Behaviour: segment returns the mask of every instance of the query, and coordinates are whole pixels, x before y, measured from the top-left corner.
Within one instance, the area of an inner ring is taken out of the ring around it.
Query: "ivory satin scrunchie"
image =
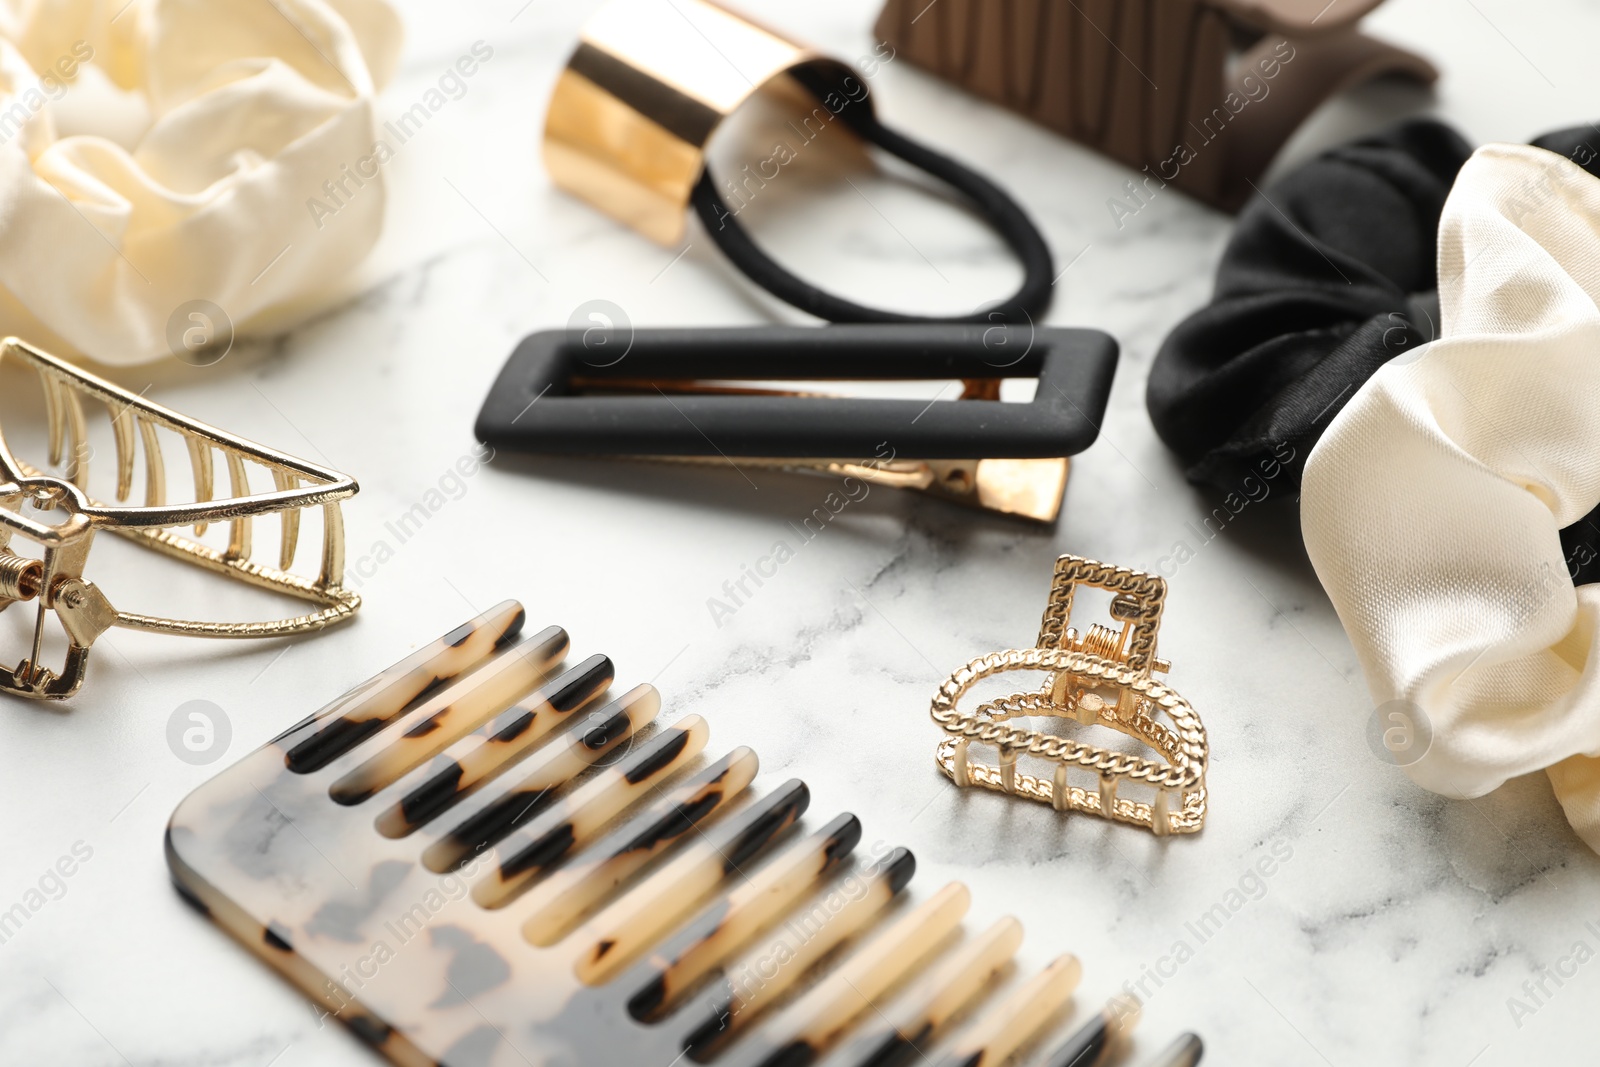
[[[381,226],[385,198],[381,172],[352,182],[346,174],[375,152],[372,94],[392,74],[401,41],[398,17],[384,0],[130,0],[129,4],[63,0],[0,0],[0,333],[14,333],[110,364],[134,364],[166,357],[187,324],[180,310],[192,301],[210,301],[241,331],[285,328],[308,311],[372,248]],[[307,206],[330,181],[346,191],[334,213],[319,218]]]
[[[1560,530],[1583,522],[1600,501],[1600,181],[1557,153],[1530,146],[1492,145],[1479,150],[1463,168],[1444,209],[1439,238],[1442,337],[1377,371],[1338,414],[1308,458],[1302,488],[1302,527],[1308,551],[1361,660],[1375,702],[1407,701],[1432,738],[1406,771],[1422,786],[1449,796],[1482,796],[1512,777],[1545,768],[1574,830],[1600,852],[1600,585],[1573,585]]]

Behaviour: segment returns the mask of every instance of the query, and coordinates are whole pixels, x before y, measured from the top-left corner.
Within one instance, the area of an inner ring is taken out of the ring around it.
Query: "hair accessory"
[[[1203,1058],[1204,1046],[1200,1037],[1192,1032],[1181,1035],[1170,1045],[1154,1058],[1146,1063],[1145,1067],[1197,1067]]]
[[[0,612],[17,603],[38,605],[30,654],[14,669],[0,668],[0,690],[28,697],[61,699],[75,694],[83,684],[90,647],[110,627],[213,638],[269,638],[308,633],[350,618],[360,606],[359,596],[342,587],[344,538],[341,503],[359,491],[353,479],[223,432],[159,406],[11,337],[0,342],[0,363],[18,363],[38,373],[49,430],[51,467],[66,463],[61,477],[19,460],[0,434]],[[85,573],[95,534],[103,530],[223,576],[320,605],[314,613],[277,621],[240,623],[183,621],[117,610]],[[117,462],[116,499],[125,502],[131,495],[136,458],[142,453],[145,485],[143,505],[107,504],[89,495],[90,431],[84,400],[102,404],[110,418]],[[187,447],[193,473],[194,501],[171,504],[160,438],[165,432],[179,436]],[[314,580],[292,574],[303,510],[322,511],[320,571]],[[252,520],[276,514],[282,522],[277,568],[253,559]],[[57,673],[40,663],[48,614],[54,614],[68,641],[64,667]],[[211,523],[229,523],[228,546],[222,552],[177,534],[178,529],[192,526],[198,539]],[[232,494],[221,500],[212,497],[216,453],[226,463]],[[272,474],[274,492],[252,492],[249,472],[259,466]],[[19,548],[15,539],[28,543],[34,555]]]
[[[1284,466],[1294,487],[1313,444],[1351,392],[1385,361],[1433,339],[1438,327],[1436,236],[1440,211],[1470,147],[1453,129],[1433,120],[1413,120],[1326,152],[1285,176],[1243,210],[1218,267],[1213,302],[1181,323],[1164,342],[1152,367],[1146,399],[1156,430],[1185,463],[1189,480],[1234,493],[1245,478]]]
[[[1111,999],[1098,1013],[1079,1029],[1046,1060],[1046,1067],[1102,1067],[1118,1060],[1126,1049],[1127,1040],[1143,1009],[1138,999],[1128,994],[1119,994]]]
[[[728,1064],[803,1067],[839,1046],[838,1064],[885,1067],[931,1056],[940,1064],[998,1063],[1045,1031],[1076,990],[1083,968],[1070,954],[994,1000],[941,1050],[952,1020],[991,996],[1022,940],[1021,924],[1009,916],[961,940],[971,893],[958,882],[896,909],[917,865],[908,850],[879,846],[852,862],[863,826],[846,813],[805,834],[796,827],[811,801],[806,784],[794,779],[751,797],[759,760],[742,746],[707,764],[708,724],[693,714],[648,732],[661,700],[648,684],[605,702],[611,664],[602,656],[558,673],[569,639],[557,626],[520,641],[525,612],[509,601],[416,652],[190,794],[173,815],[167,834],[168,863],[182,895],[394,1063],[470,1067],[487,1064],[659,1064],[729,1052]],[[1138,1014],[1120,997],[1120,1011],[1092,1023],[1105,1038],[1128,1029]]]
[[[519,345],[493,387],[475,424],[478,438],[498,449],[549,455],[608,455],[814,470],[888,486],[917,489],[994,511],[1051,523],[1059,514],[1070,457],[1093,443],[1105,410],[1117,356],[1116,342],[1100,331],[1037,328],[873,325],[869,326],[642,330],[601,343],[587,331],[550,331],[532,334]],[[736,387],[730,383],[749,380],[962,379],[963,399],[942,403],[897,399],[851,399]],[[1000,379],[1037,377],[1037,395],[1031,403],[1000,403]],[[597,366],[595,353],[627,350]]]
[[[0,335],[17,333],[62,354],[82,353],[103,366],[170,360],[207,364],[221,358],[237,333],[280,334],[343,298],[346,278],[377,241],[385,214],[385,164],[405,141],[419,107],[384,129],[374,119],[374,99],[399,64],[401,21],[390,0],[278,0],[245,8],[203,3],[120,2],[115,6],[54,1],[0,19],[0,145],[7,155],[0,190],[7,214],[0,230]]]
[[[1303,120],[1330,96],[1385,74],[1432,84],[1438,71],[1423,57],[1361,34],[1355,26],[1380,0],[1359,0],[1345,4],[1279,0],[1128,0],[1085,7],[1070,0],[1036,0],[1027,4],[927,3],[923,0],[888,0],[876,32],[916,64],[1144,172],[1142,191],[1151,195],[1170,183],[1210,205],[1233,211],[1248,198],[1257,179]]]
[[[959,787],[976,786],[1050,803],[1057,811],[1077,811],[1147,827],[1159,836],[1197,832],[1203,827],[1206,805],[1205,774],[1208,758],[1206,732],[1198,715],[1179,694],[1151,677],[1152,671],[1165,673],[1170,665],[1154,655],[1167,586],[1161,577],[1065,554],[1058,559],[1036,648],[992,653],[974,660],[951,675],[932,702],[931,716],[947,735],[936,750],[936,764]],[[1007,724],[1012,718],[1043,715],[1106,726],[1146,744],[1165,758],[1162,763]],[[987,702],[972,712],[959,712],[957,703],[976,684],[989,676],[1017,670],[1051,672],[1042,689]],[[1083,585],[1112,593],[1111,617],[1121,630],[1096,623],[1081,633],[1069,625],[1076,590]],[[1049,780],[1019,771],[1018,757],[1031,756],[1055,764]],[[974,742],[996,747],[998,766],[975,762],[969,749]],[[1151,791],[1147,801],[1119,795],[1119,788],[1130,783]],[[1094,788],[1088,790],[1070,782],[1071,771],[1094,775]],[[1160,712],[1172,725],[1155,720]]]
[[[1415,120],[1332,150],[1285,176],[1243,211],[1221,260],[1213,301],[1178,326],[1163,344],[1149,375],[1147,402],[1156,430],[1187,466],[1188,479],[1226,493],[1248,493],[1258,480],[1280,476],[1297,489],[1307,456],[1333,418],[1375,371],[1391,359],[1410,357],[1441,334],[1436,237],[1447,196],[1471,149],[1457,131],[1434,120]],[[1547,134],[1533,142],[1600,176],[1600,135],[1590,126]],[[1561,534],[1569,557],[1588,536],[1588,525],[1579,522]],[[1549,174],[1524,198],[1530,208],[1550,198]],[[1583,559],[1578,577],[1585,582],[1600,578],[1600,559]]]
[[[1480,797],[1510,779],[1544,769],[1572,827],[1590,848],[1600,852],[1600,585],[1575,585],[1571,574],[1600,550],[1593,514],[1600,500],[1600,262],[1600,180],[1565,156],[1531,146],[1493,145],[1479,149],[1460,171],[1438,231],[1442,336],[1385,366],[1358,388],[1312,452],[1305,471],[1300,515],[1307,551],[1360,659],[1375,706],[1366,722],[1373,750],[1423,786],[1450,797]]]
[[[1034,223],[1009,194],[977,172],[884,126],[876,117],[865,76],[845,64],[788,39],[708,0],[678,0],[670,5],[647,0],[614,0],[591,19],[555,88],[546,119],[543,153],[554,183],[652,239],[667,245],[680,241],[691,204],[711,237],[742,272],[775,296],[808,313],[833,322],[913,322],[1002,323],[1040,320],[1051,303],[1055,278],[1049,249]],[[705,147],[724,120],[760,90],[770,88],[793,97],[810,110],[801,127],[819,132],[838,121],[869,142],[947,184],[988,221],[1019,257],[1026,275],[1019,291],[1004,302],[964,315],[936,318],[872,309],[826,293],[795,276],[761,251],[726,205],[705,160]]]

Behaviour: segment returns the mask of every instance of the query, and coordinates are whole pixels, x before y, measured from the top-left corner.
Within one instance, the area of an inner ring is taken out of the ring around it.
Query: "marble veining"
[[[713,752],[749,743],[762,755],[764,782],[804,776],[821,811],[854,810],[869,842],[904,844],[919,856],[921,894],[957,877],[974,889],[973,928],[1011,911],[1027,925],[1026,968],[1070,949],[1085,962],[1085,981],[1057,1039],[1126,985],[1148,1000],[1137,1051],[1147,1057],[1184,1028],[1201,1031],[1216,1064],[1469,1067],[1584,1061],[1592,1045],[1590,1006],[1600,985],[1600,861],[1576,840],[1538,774],[1471,802],[1424,794],[1366,745],[1371,704],[1351,650],[1299,547],[1294,502],[1286,491],[1242,514],[1173,571],[1160,649],[1175,662],[1171,681],[1205,717],[1213,749],[1208,826],[1198,837],[1166,840],[987,793],[957,793],[934,768],[928,702],[942,675],[981,652],[1029,643],[1060,551],[1152,570],[1217,502],[1185,485],[1143,413],[1143,378],[1166,331],[1206,298],[1229,220],[1169,190],[1118,227],[1106,207],[1130,172],[894,62],[872,82],[885,117],[1001,178],[1037,215],[1064,271],[1050,323],[1105,328],[1124,348],[1102,439],[1076,462],[1060,526],[1037,530],[882,488],[842,512],[728,616],[707,609],[742,565],[767,553],[828,492],[826,481],[764,471],[494,459],[360,584],[368,606],[354,625],[310,642],[242,647],[111,633],[85,697],[66,710],[7,702],[0,710],[5,830],[0,911],[25,902],[26,920],[0,938],[0,1064],[288,1067],[374,1062],[359,1044],[178,900],[161,855],[161,831],[178,800],[222,767],[182,763],[166,742],[167,719],[187,700],[211,700],[232,723],[231,762],[421,643],[507,596],[528,604],[531,629],[559,623],[573,635],[572,663],[600,651],[616,660],[618,691],[649,679],[663,691],[665,722],[696,712],[711,722]],[[218,368],[129,372],[121,381],[185,412],[353,472],[364,491],[346,510],[356,556],[472,449],[471,420],[493,375],[523,333],[561,325],[587,299],[613,300],[641,327],[800,321],[735,278],[698,230],[672,250],[653,246],[552,189],[537,161],[540,114],[578,25],[598,4],[492,0],[466,8],[404,0],[409,32],[405,65],[380,106],[398,112],[477,40],[496,58],[390,164],[387,234],[335,308],[284,337],[243,341]],[[1368,26],[1434,58],[1445,72],[1436,96],[1378,85],[1325,107],[1288,146],[1290,160],[1398,115],[1437,111],[1477,138],[1524,139],[1600,112],[1600,72],[1589,54],[1600,12],[1583,0],[1390,0]],[[1010,291],[1017,269],[981,225],[903,178],[878,176],[856,153],[828,151],[801,162],[742,218],[796,269],[875,304],[962,309]],[[746,0],[748,10],[847,57],[868,50],[872,4]],[[205,580],[168,570],[150,581],[174,596],[209,596]],[[40,880],[80,842],[90,853],[69,878]]]

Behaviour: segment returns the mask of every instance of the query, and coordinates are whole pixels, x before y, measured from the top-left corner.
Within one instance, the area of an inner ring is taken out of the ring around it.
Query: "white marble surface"
[[[362,586],[368,604],[355,625],[305,643],[232,648],[113,633],[97,656],[88,694],[68,708],[0,705],[1,908],[19,900],[75,842],[93,855],[0,952],[0,1064],[294,1066],[374,1062],[348,1033],[319,1024],[303,998],[184,906],[170,888],[160,838],[174,804],[219,767],[189,767],[169,751],[165,724],[180,703],[209,699],[228,714],[234,758],[478,608],[510,595],[573,633],[576,653],[611,652],[623,684],[654,678],[673,718],[693,710],[711,719],[715,748],[754,743],[770,776],[802,775],[814,787],[816,816],[854,809],[868,833],[913,848],[923,893],[955,877],[972,884],[977,920],[1012,911],[1027,923],[1029,965],[1071,948],[1087,967],[1076,1018],[1186,940],[1196,952],[1149,998],[1141,1054],[1189,1027],[1204,1033],[1216,1064],[1503,1065],[1592,1059],[1591,997],[1600,989],[1600,966],[1582,965],[1531,1014],[1514,1020],[1507,1001],[1582,944],[1600,949],[1600,863],[1569,832],[1540,775],[1472,803],[1440,800],[1372,757],[1363,736],[1371,706],[1350,649],[1299,548],[1293,500],[1255,505],[1176,574],[1162,637],[1175,685],[1204,712],[1214,749],[1210,820],[1202,836],[1169,842],[992,795],[959,795],[933,771],[927,701],[944,672],[984,651],[1025,643],[1035,629],[1052,559],[1063,550],[1151,568],[1213,503],[1185,485],[1143,412],[1143,377],[1165,331],[1204,300],[1229,220],[1170,191],[1119,232],[1104,206],[1128,175],[1115,165],[893,63],[876,83],[885,115],[1002,177],[1038,217],[1067,270],[1050,321],[1111,330],[1125,352],[1103,438],[1076,466],[1062,523],[1045,532],[882,489],[846,511],[719,629],[705,601],[822,500],[826,482],[768,473],[583,464],[498,464],[481,472]],[[405,70],[381,101],[387,115],[405,109],[476,39],[491,43],[495,57],[392,163],[388,232],[348,301],[286,337],[243,345],[217,369],[123,379],[177,408],[357,474],[365,491],[347,511],[357,558],[472,446],[471,419],[498,366],[525,331],[561,325],[583,300],[609,298],[641,325],[753,324],[792,318],[738,284],[703,238],[663,251],[552,190],[537,161],[536,142],[550,83],[590,3],[509,0],[449,6],[411,0]],[[1440,111],[1477,139],[1518,139],[1600,115],[1600,6],[1592,0],[1392,0],[1371,25],[1436,57],[1446,74],[1434,98],[1402,88],[1367,89],[1327,107],[1290,146],[1295,157],[1401,112]],[[780,183],[746,217],[789,262],[834,286],[909,307],[964,307],[1013,285],[1015,268],[979,225],[842,154],[805,162],[811,178]],[[750,3],[773,22],[848,56],[868,50],[872,4],[842,0]],[[1256,894],[1204,945],[1185,926],[1239,887]],[[1291,857],[1257,888],[1247,872],[1275,849]],[[170,592],[203,594],[205,582],[178,573]],[[894,225],[837,178],[842,170]]]

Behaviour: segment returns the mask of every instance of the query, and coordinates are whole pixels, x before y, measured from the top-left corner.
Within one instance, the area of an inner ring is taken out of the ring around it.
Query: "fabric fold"
[[[1308,456],[1302,487],[1302,527],[1308,551],[1357,652],[1378,708],[1400,700],[1432,735],[1425,752],[1406,768],[1419,785],[1450,796],[1481,796],[1516,775],[1547,768],[1558,798],[1582,840],[1600,852],[1600,626],[1600,585],[1573,586],[1576,567],[1561,530],[1586,522],[1600,499],[1600,181],[1564,156],[1532,146],[1492,145],[1481,149],[1463,166],[1443,210],[1439,234],[1440,338],[1388,362],[1354,393]]]
[[[1390,357],[1437,337],[1435,242],[1439,216],[1457,171],[1471,151],[1456,131],[1434,120],[1414,120],[1325,152],[1279,180],[1245,207],[1221,258],[1212,302],[1179,325],[1162,345],[1150,375],[1146,403],[1159,434],[1185,463],[1188,480],[1227,492],[1236,490],[1242,478],[1287,443],[1298,458],[1287,467],[1296,482],[1306,453],[1353,390]]]
[[[325,296],[367,254],[379,235],[384,207],[382,175],[372,175],[334,220],[319,220],[306,204],[374,149],[373,93],[393,71],[401,38],[398,18],[385,0],[134,0],[126,7],[71,0],[0,0],[0,330],[107,364],[132,364],[188,354],[175,339],[195,337],[188,314],[200,304],[213,336],[288,326]]]

